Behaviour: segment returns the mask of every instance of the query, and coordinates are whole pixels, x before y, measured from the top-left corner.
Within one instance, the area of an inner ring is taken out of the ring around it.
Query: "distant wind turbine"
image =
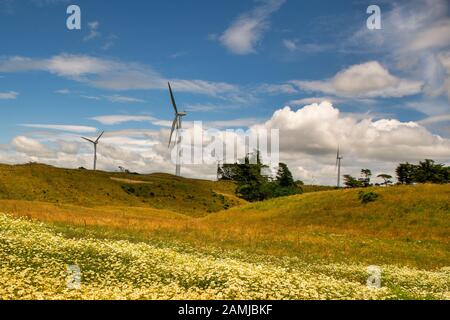
[[[98,137],[95,141],[84,137],[80,137],[83,139],[93,144],[94,146],[94,157],[93,168],[94,172],[96,170],[97,154],[97,146],[101,137],[103,136],[104,132],[104,130]]]
[[[337,187],[340,188],[341,170],[341,161],[343,158],[340,153],[340,148],[338,147],[336,159],[336,167],[338,171],[337,182]]]
[[[186,116],[188,114],[185,112],[180,112],[178,111],[174,96],[172,90],[170,83],[168,83],[169,91],[172,104],[173,108],[174,108],[175,116],[172,126],[169,141],[168,147],[170,148],[170,146],[172,142],[172,137],[175,130],[176,130],[176,135],[175,140],[177,156],[176,161],[176,176],[180,176],[181,175],[180,152],[180,148],[181,136],[179,136],[179,132],[182,128],[182,117]]]

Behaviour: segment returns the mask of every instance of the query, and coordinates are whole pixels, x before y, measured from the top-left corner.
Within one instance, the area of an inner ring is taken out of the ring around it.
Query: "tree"
[[[359,179],[361,182],[363,187],[367,187],[371,185],[370,182],[372,174],[371,170],[369,169],[362,169],[361,172],[361,178]]]
[[[424,161],[419,162],[419,164],[415,165],[407,163],[401,164],[397,167],[396,172],[399,183],[405,184],[418,183],[450,183],[450,167],[446,167],[441,164],[436,164],[434,160],[429,159],[425,159]]]
[[[259,163],[255,164],[250,164],[248,156],[246,156],[243,164],[236,164],[235,169],[235,175],[233,180],[237,182],[238,186],[236,192],[238,196],[248,201],[257,201],[264,200],[264,195],[262,191],[262,186],[268,181],[265,177],[261,175],[262,164]]]
[[[400,184],[411,184],[414,182],[415,170],[415,166],[406,162],[408,163],[399,164],[396,170],[397,179]]]
[[[279,163],[279,168],[277,173],[276,180],[279,185],[283,187],[290,187],[295,185],[295,183],[292,174],[289,169],[287,165],[284,163]]]
[[[392,184],[392,180],[390,179],[394,178],[390,175],[386,174],[380,174],[376,177],[383,179],[384,181],[383,185],[388,186],[390,184]]]
[[[435,164],[435,161],[428,159],[425,160],[418,163],[420,164],[416,168],[414,178],[415,181],[419,183],[449,183],[449,173],[448,168],[446,168],[441,164]]]
[[[360,180],[358,180],[350,175],[349,176],[348,174],[343,176],[344,180],[344,185],[349,188],[356,188],[364,186]]]

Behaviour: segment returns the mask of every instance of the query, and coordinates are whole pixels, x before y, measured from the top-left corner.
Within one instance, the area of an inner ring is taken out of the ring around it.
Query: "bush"
[[[368,192],[360,191],[359,194],[359,200],[360,200],[362,204],[366,204],[370,202],[373,202],[379,197],[378,194],[377,194],[373,192]]]

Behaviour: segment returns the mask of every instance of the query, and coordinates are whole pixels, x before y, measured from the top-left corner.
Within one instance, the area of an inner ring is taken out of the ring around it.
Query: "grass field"
[[[358,190],[337,190],[310,192],[301,195],[250,204],[235,198],[233,184],[175,178],[169,175],[134,175],[59,169],[38,165],[0,166],[0,265],[1,271],[0,298],[63,298],[228,299],[450,299],[450,185],[397,186],[386,188],[372,188],[380,197],[374,202],[362,205],[358,199]],[[77,264],[82,272],[82,287],[78,290],[69,290],[66,285],[67,265]],[[381,289],[368,288],[366,284],[371,264],[381,269]],[[195,198],[182,196],[186,190]]]

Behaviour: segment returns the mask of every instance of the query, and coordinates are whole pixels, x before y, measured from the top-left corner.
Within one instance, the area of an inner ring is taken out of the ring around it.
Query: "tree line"
[[[450,183],[450,167],[446,167],[445,165],[436,163],[434,160],[426,159],[424,161],[420,161],[418,165],[411,164],[407,162],[399,164],[396,169],[396,175],[398,184],[431,183]],[[371,182],[372,173],[370,169],[362,169],[360,178],[356,178],[348,174],[343,176],[345,186],[351,188],[357,188],[373,186]],[[384,182],[374,184],[377,185],[383,185],[387,186],[393,184],[392,176],[388,174],[380,174],[376,177],[383,179]]]

